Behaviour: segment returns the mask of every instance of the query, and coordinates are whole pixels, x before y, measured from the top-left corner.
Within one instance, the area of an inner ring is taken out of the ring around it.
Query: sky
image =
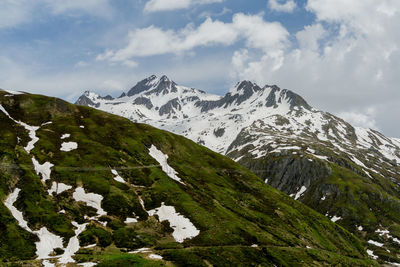
[[[55,96],[73,102],[86,90],[118,96],[141,80],[153,74],[166,75],[179,84],[200,89],[210,93],[223,95],[240,80],[250,80],[262,85],[275,85],[297,92],[314,107],[338,115],[354,125],[376,129],[388,136],[400,138],[400,30],[400,0],[83,0],[0,0],[0,88]]]

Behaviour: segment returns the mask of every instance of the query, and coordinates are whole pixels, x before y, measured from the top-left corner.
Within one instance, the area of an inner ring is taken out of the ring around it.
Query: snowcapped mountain
[[[300,96],[289,90],[281,89],[274,85],[261,87],[249,81],[243,81],[238,83],[224,96],[208,94],[203,91],[178,85],[166,76],[159,78],[153,75],[136,84],[132,89],[115,99],[110,96],[103,97],[88,91],[77,100],[76,104],[90,106],[118,115],[126,117],[135,122],[141,122],[182,135],[219,153],[230,155],[233,159],[238,160],[240,151],[244,150],[257,158],[264,156],[270,153],[289,149],[293,150],[302,148],[292,145],[301,142],[303,147],[311,143],[322,144],[337,152],[344,152],[352,154],[353,163],[367,162],[370,156],[379,156],[383,162],[392,166],[400,164],[400,140],[388,138],[376,131],[352,126],[341,119],[325,112],[314,109]],[[383,166],[364,166],[365,173],[375,172]],[[371,155],[363,154],[360,158],[353,150],[372,150]],[[319,157],[325,157],[309,149],[309,154]]]
[[[371,256],[400,262],[396,255],[400,248],[400,230],[393,225],[400,225],[400,140],[386,137],[377,131],[353,126],[332,114],[312,108],[301,96],[289,90],[267,85],[262,87],[250,81],[238,82],[225,96],[211,95],[199,90],[178,85],[165,76],[161,77],[152,76],[134,85],[132,89],[115,99],[109,96],[103,97],[91,92],[87,92],[79,98],[76,104],[90,106],[128,118],[133,121],[145,123],[186,137],[219,153],[224,154],[248,168],[269,184],[327,216],[364,240],[370,248]],[[379,241],[380,246],[374,245]]]

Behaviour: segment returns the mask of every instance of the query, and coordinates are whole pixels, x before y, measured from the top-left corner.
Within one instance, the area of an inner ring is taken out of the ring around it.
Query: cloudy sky
[[[85,90],[117,96],[140,80],[152,74],[160,75],[165,74],[180,84],[201,89],[211,93],[224,94],[238,81],[245,79],[254,81],[262,85],[273,84],[290,89],[300,94],[313,106],[340,116],[354,124],[380,130],[387,136],[400,137],[400,30],[400,0],[394,0],[51,0],[0,0],[0,88],[20,90],[60,97],[72,102]]]

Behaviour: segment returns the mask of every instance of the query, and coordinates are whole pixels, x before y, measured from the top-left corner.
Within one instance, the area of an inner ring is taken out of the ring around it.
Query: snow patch
[[[41,127],[44,126],[49,125],[53,123],[52,121],[48,121],[48,122],[43,123],[42,122]]]
[[[313,156],[322,160],[324,160],[329,161],[327,156],[316,155],[314,154]]]
[[[160,207],[147,212],[151,216],[158,215],[160,221],[165,221],[165,220],[169,221],[170,225],[174,230],[172,234],[174,238],[177,242],[182,243],[185,239],[190,238],[197,236],[200,232],[191,222],[191,221],[183,216],[176,212],[174,206],[167,206],[162,203]]]
[[[376,259],[379,257],[375,255],[374,255],[373,251],[368,249],[367,248],[367,253],[371,258]]]
[[[296,200],[308,189],[304,186],[302,186],[298,192],[296,194],[294,198]]]
[[[368,169],[368,167],[366,167],[364,163],[359,160],[355,157],[354,156],[350,156],[352,161],[356,164],[366,169]]]
[[[134,251],[129,252],[130,254],[143,253],[150,253],[151,251],[151,249],[149,248],[143,247],[145,248],[140,248]]]
[[[32,232],[34,233],[39,237],[40,241],[35,243],[37,249],[36,254],[38,255],[38,259],[45,259],[49,258],[49,254],[53,252],[55,248],[63,248],[63,239],[60,237],[48,231],[46,227],[42,227],[39,231]]]
[[[34,167],[35,170],[37,175],[41,175],[42,179],[41,177],[42,182],[44,182],[49,179],[50,179],[51,169],[54,165],[53,164],[49,162],[45,162],[44,164],[40,164],[33,156],[32,160]]]
[[[385,244],[372,240],[368,240],[368,243],[371,244],[375,245],[376,246],[381,247]]]
[[[97,265],[97,263],[89,262],[85,262],[87,263],[81,263],[77,264],[80,266],[87,267],[92,267]]]
[[[133,218],[127,217],[125,221],[123,222],[127,224],[130,223],[134,223],[138,222],[136,218]]]
[[[56,265],[47,260],[44,260],[42,261],[43,267],[56,267]]]
[[[15,119],[11,117],[7,111],[6,111],[2,105],[0,105],[0,110],[8,117],[16,123],[22,126],[29,132],[29,137],[31,138],[31,142],[30,140],[25,148],[24,146],[24,148],[28,154],[34,148],[34,144],[40,139],[36,136],[36,131],[41,127],[35,126],[31,126],[23,122],[15,120]]]
[[[400,240],[397,238],[393,238],[392,240],[397,243],[400,244]]]
[[[5,206],[10,210],[13,216],[18,222],[20,226],[29,232],[34,234],[38,236],[39,240],[38,242],[35,242],[36,248],[36,253],[39,259],[59,258],[59,263],[64,264],[72,262],[76,262],[71,257],[78,251],[80,247],[78,238],[79,234],[85,230],[87,223],[81,224],[75,223],[77,222],[72,222],[72,225],[76,227],[75,233],[74,237],[70,238],[69,242],[67,246],[64,250],[64,254],[60,256],[48,256],[53,252],[55,248],[63,248],[63,238],[56,235],[48,231],[47,227],[43,227],[37,231],[32,231],[28,226],[27,221],[23,218],[23,214],[14,207],[14,204],[17,199],[19,194],[21,190],[17,187],[7,198],[5,202]],[[48,261],[42,263],[46,266],[56,266]]]
[[[59,260],[59,263],[63,264],[76,262],[75,261],[72,257],[80,248],[78,237],[81,233],[85,230],[87,223],[81,224],[76,223],[78,222],[72,222],[72,225],[76,227],[77,228],[75,231],[75,236],[71,237],[67,246],[64,252],[64,253]]]
[[[182,184],[186,184],[177,176],[177,172],[170,166],[169,166],[167,162],[168,156],[161,151],[157,149],[153,144],[149,150],[149,155],[155,159],[161,166],[163,171],[171,178],[176,181],[177,181]]]
[[[103,196],[93,193],[85,193],[85,189],[81,187],[77,187],[79,188],[76,188],[73,194],[73,198],[77,201],[81,201],[86,203],[86,205],[94,208],[98,210],[97,211],[98,216],[106,215],[107,213],[101,207],[101,201],[103,200]]]
[[[70,134],[63,134],[61,137],[62,140],[70,137]]]
[[[16,95],[20,95],[25,93],[18,91],[10,90],[2,89],[5,91],[10,94]]]
[[[400,263],[389,262],[385,262],[392,266],[400,266]]]
[[[63,142],[61,145],[60,151],[63,151],[68,152],[74,150],[78,148],[78,144],[75,142]]]
[[[6,199],[4,205],[9,209],[13,216],[18,222],[19,226],[28,231],[28,232],[32,232],[32,231],[28,226],[28,222],[23,218],[23,214],[13,206],[17,199],[21,190],[22,189],[16,188],[15,189]]]
[[[151,259],[155,259],[159,260],[163,259],[163,257],[159,255],[155,254],[150,254],[148,257]]]
[[[115,180],[122,183],[126,183],[126,182],[118,173],[115,169],[111,169],[111,171],[114,176],[114,180]]]
[[[145,207],[144,202],[140,196],[139,198],[139,202],[144,210],[146,211]]]
[[[67,185],[63,183],[52,182],[52,186],[48,191],[49,195],[51,195],[55,192],[57,194],[59,194],[72,188],[72,186]]]
[[[375,232],[379,234],[380,236],[387,235],[390,233],[388,230],[382,229],[377,229]]]
[[[36,253],[39,259],[44,259],[49,258],[49,254],[52,253],[55,248],[63,248],[63,239],[60,237],[48,231],[46,227],[42,227],[39,231],[32,231],[28,226],[28,222],[23,218],[23,214],[19,211],[13,206],[15,202],[18,198],[18,196],[21,190],[17,187],[7,198],[5,202],[5,206],[10,210],[13,216],[18,222],[19,225],[27,231],[36,235],[39,237],[39,241],[35,242],[36,246]]]

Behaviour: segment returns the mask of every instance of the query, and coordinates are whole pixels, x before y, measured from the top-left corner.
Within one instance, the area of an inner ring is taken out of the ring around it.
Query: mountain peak
[[[231,89],[230,89],[228,93],[229,93],[232,95],[238,94],[241,95],[251,95],[253,92],[261,90],[261,87],[260,87],[255,83],[251,81],[247,80],[242,80],[244,81],[239,82]]]
[[[171,78],[170,80],[166,75],[164,75],[158,80],[165,82],[172,82]]]
[[[88,90],[86,90],[83,95],[81,95],[75,103],[76,105],[89,106],[93,106],[98,107],[98,106],[94,101],[99,98],[99,95],[95,93]]]
[[[163,92],[164,95],[170,88],[173,92],[174,91],[173,89],[177,84],[171,80],[165,75],[164,75],[159,78],[156,75],[152,75],[147,78],[139,82],[133,87],[128,91],[127,96],[131,96],[139,94],[143,92],[153,90],[151,89],[156,89],[157,92]]]
[[[158,81],[158,79],[156,75],[152,75],[140,81],[133,87],[128,91],[127,96],[131,96],[137,94],[138,94],[149,89],[155,85]]]

